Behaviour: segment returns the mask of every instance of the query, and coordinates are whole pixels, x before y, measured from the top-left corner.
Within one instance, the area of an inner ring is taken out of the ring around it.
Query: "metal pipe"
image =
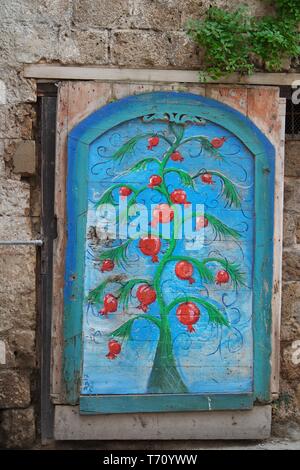
[[[27,245],[42,246],[44,242],[43,241],[43,240],[4,240],[0,240],[0,245]]]

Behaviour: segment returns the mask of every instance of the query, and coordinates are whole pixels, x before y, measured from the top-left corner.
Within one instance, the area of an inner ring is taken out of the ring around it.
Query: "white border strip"
[[[199,74],[197,71],[185,70],[179,70],[139,69],[111,68],[79,66],[64,66],[47,64],[25,65],[24,72],[24,77],[29,78],[56,80],[89,80],[112,81],[147,82],[188,83],[199,83]],[[293,82],[300,79],[300,74],[294,73],[259,73],[247,76],[242,76],[234,74],[216,81],[208,79],[208,83],[240,84],[253,85],[291,86]]]

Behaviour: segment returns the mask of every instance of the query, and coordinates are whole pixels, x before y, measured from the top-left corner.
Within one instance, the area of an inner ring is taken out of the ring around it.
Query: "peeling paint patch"
[[[6,86],[3,80],[0,80],[0,105],[2,105],[6,104]]]
[[[211,398],[209,397],[207,397],[208,403],[208,408],[210,412],[212,409],[211,402]]]
[[[2,339],[0,342],[0,364],[2,365],[6,364],[6,345],[4,341]]]

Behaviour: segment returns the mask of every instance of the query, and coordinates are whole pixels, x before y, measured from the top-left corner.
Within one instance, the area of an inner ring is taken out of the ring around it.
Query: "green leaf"
[[[134,322],[136,318],[132,318],[123,324],[118,328],[111,333],[110,334],[111,337],[119,337],[125,339],[129,339],[131,336],[131,332],[133,325]]]
[[[192,259],[192,261],[191,261],[196,267],[203,281],[208,282],[213,282],[214,278],[214,277],[211,271],[210,270],[204,263],[197,260]]]
[[[192,257],[180,256],[174,256],[169,259],[169,261],[187,261],[195,266],[199,274],[203,281],[208,282],[213,282],[214,278],[213,274],[210,270],[203,262],[196,259]]]
[[[104,192],[101,197],[95,204],[95,208],[97,208],[102,205],[107,204],[109,204],[116,205],[112,193],[114,189],[114,187],[111,187]]]
[[[201,299],[197,302],[204,306],[208,314],[209,318],[210,321],[216,324],[223,325],[228,327],[230,326],[228,321],[223,315],[219,309],[214,305],[207,301]]]
[[[198,173],[192,178],[195,179],[196,177],[206,173],[217,176],[221,180],[222,184],[222,197],[224,197],[227,201],[229,205],[230,206],[234,206],[240,209],[241,205],[241,198],[236,188],[236,186],[228,177],[221,173],[217,171],[210,170],[206,170]]]
[[[132,279],[122,284],[122,285],[119,289],[117,294],[119,299],[119,303],[124,305],[123,306],[124,310],[127,310],[128,308],[132,290],[136,285],[141,284],[146,284],[151,285],[150,281],[146,279]]]
[[[212,145],[210,141],[207,137],[201,135],[197,135],[195,136],[189,137],[183,140],[179,145],[180,146],[192,141],[197,141],[201,143],[202,145],[202,149],[209,153],[208,154],[216,159],[220,160],[224,160],[224,158],[217,149],[215,149]]]
[[[186,186],[187,187],[194,187],[194,182],[192,178],[189,174],[189,173],[183,170],[178,169],[174,168],[168,168],[165,170],[165,174],[168,173],[174,172],[178,174],[181,180],[182,184]]]
[[[122,160],[125,156],[127,154],[133,151],[135,146],[139,140],[145,137],[145,135],[138,135],[140,136],[135,136],[133,137],[118,149],[110,158],[113,160],[117,160],[122,161]]]
[[[136,320],[143,319],[153,323],[154,324],[159,328],[160,328],[161,324],[160,320],[148,314],[142,314],[140,315],[133,317],[135,318],[130,319],[123,324],[111,333],[110,334],[111,337],[119,337],[125,340],[130,339],[131,337],[131,332],[133,325]]]
[[[111,279],[113,278],[108,278],[100,284],[95,288],[89,292],[87,299],[88,302],[94,304],[98,304],[102,302],[103,297],[105,289],[109,283],[115,282]]]
[[[203,138],[199,137],[197,140],[201,141],[202,145],[202,147],[205,151],[209,153],[209,155],[213,157],[218,160],[224,160],[224,158],[217,149],[214,148],[209,140],[210,139],[208,139],[204,137]]]
[[[98,260],[101,261],[108,259],[112,260],[117,266],[124,267],[124,266],[128,261],[127,250],[128,252],[128,247],[132,240],[131,241],[130,239],[125,242],[115,247],[108,249],[104,251],[98,256]]]
[[[241,233],[235,229],[231,228],[222,222],[217,218],[214,216],[210,214],[205,213],[205,218],[206,218],[213,229],[215,233],[220,239],[229,237],[232,238],[237,239],[241,238]]]
[[[222,195],[228,202],[229,206],[233,205],[237,208],[241,208],[241,198],[238,192],[234,183],[228,178],[224,175],[218,172],[213,172],[213,174],[217,176],[222,180],[223,186],[222,191]]]
[[[148,157],[139,161],[134,165],[130,168],[126,170],[121,174],[123,175],[130,174],[134,172],[140,171],[144,171],[151,162],[155,162],[159,164],[162,163],[156,158],[152,157]],[[118,177],[120,176],[119,174]]]
[[[203,260],[203,264],[214,262],[212,263],[217,263],[221,265],[225,271],[227,271],[229,275],[231,280],[236,288],[237,288],[243,285],[245,286],[245,282],[244,281],[245,275],[241,270],[241,269],[240,265],[234,262],[231,262],[225,259],[221,258],[217,258],[213,257],[214,258],[207,258]]]
[[[138,135],[133,137],[119,148],[110,158],[111,159],[116,161],[117,160],[122,161],[126,154],[127,154],[133,151],[137,142],[144,138],[154,135],[155,134],[150,133],[146,133],[144,134]]]
[[[196,297],[187,295],[184,297],[176,299],[168,305],[167,310],[168,313],[176,306],[182,303],[193,302],[202,305],[206,310],[208,314],[210,321],[216,324],[224,325],[228,327],[230,326],[228,321],[217,307],[206,300]]]

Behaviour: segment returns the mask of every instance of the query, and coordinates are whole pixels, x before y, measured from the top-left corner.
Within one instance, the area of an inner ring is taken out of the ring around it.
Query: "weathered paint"
[[[254,394],[252,398],[268,399],[269,394],[270,358],[270,335],[271,317],[270,304],[272,269],[272,232],[274,161],[274,150],[267,140],[250,121],[231,109],[214,101],[184,93],[156,93],[129,98],[105,107],[84,121],[72,131],[69,142],[68,199],[68,244],[65,299],[66,303],[65,336],[67,341],[65,371],[70,402],[75,403],[78,399],[78,389],[81,372],[81,346],[84,257],[84,252],[87,200],[89,145],[110,128],[130,119],[154,112],[178,112],[208,119],[235,135],[255,157],[255,192],[256,216],[255,239],[256,243],[254,269],[254,352],[255,356],[254,367]],[[108,396],[99,407],[100,399],[84,397],[83,402],[83,411],[94,412],[118,412],[118,407],[114,403],[125,403],[120,409],[126,407],[126,398],[130,404],[131,397],[123,397],[110,401]],[[207,399],[196,395],[187,394],[179,397],[177,403],[178,409],[207,409]],[[243,407],[243,396],[228,395],[225,401],[212,397],[212,409]],[[169,409],[166,403],[164,408],[157,404],[157,398],[150,395],[138,397],[138,404],[149,411]],[[170,403],[176,408],[176,396],[172,395]],[[96,406],[86,404],[90,398]],[[77,228],[71,223],[77,219]],[[147,400],[147,405],[142,405],[143,400]],[[222,386],[217,392],[222,393]],[[265,202],[262,208],[261,199]],[[198,406],[194,405],[198,398]],[[251,401],[247,400],[247,407]],[[76,154],[76,166],[74,159]]]

